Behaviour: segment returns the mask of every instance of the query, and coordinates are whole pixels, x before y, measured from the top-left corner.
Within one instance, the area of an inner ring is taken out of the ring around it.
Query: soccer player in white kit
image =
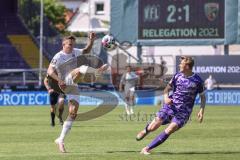
[[[88,38],[88,42],[85,48],[81,49],[74,48],[75,41],[75,37],[71,36],[65,37],[62,42],[62,50],[55,55],[52,60],[50,64],[48,69],[47,74],[56,80],[57,80],[59,85],[63,92],[67,95],[69,110],[69,114],[63,125],[63,127],[60,136],[54,141],[58,146],[60,152],[65,153],[66,151],[64,145],[64,139],[67,134],[70,130],[72,126],[73,121],[76,119],[77,113],[79,106],[79,91],[77,85],[77,83],[81,82],[86,74],[92,74],[96,76],[101,74],[105,70],[107,69],[107,65],[104,65],[97,69],[85,65],[77,66],[77,61],[71,61],[73,59],[77,59],[76,57],[80,56],[80,55],[89,53],[91,50],[96,36],[94,32],[90,32]],[[71,63],[65,63],[70,61]],[[55,70],[57,73],[56,75]]]
[[[119,91],[121,92],[123,87],[122,88],[123,84],[124,84],[125,108],[127,115],[134,114],[133,107],[135,104],[135,87],[138,82],[139,78],[139,76],[134,72],[132,70],[131,66],[126,66],[127,72],[122,75],[119,87]]]

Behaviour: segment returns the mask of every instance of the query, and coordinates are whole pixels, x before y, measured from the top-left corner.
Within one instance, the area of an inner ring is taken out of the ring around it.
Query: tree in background
[[[44,29],[44,35],[47,36],[53,36],[57,34],[57,31],[63,33],[65,28],[66,23],[65,20],[65,13],[67,10],[66,8],[55,0],[44,0],[44,25],[43,23]],[[19,3],[19,13],[22,18],[29,29],[32,33],[33,35],[37,36],[39,35],[40,19],[40,0],[20,0]]]
[[[65,12],[68,10],[65,8],[66,7],[62,5],[55,0],[44,0],[44,12],[47,17],[55,28],[59,31],[63,31],[65,28],[66,23],[65,18]]]

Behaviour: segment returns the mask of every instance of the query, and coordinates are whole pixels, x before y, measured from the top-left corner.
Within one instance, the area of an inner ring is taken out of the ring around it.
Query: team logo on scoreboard
[[[144,7],[144,22],[153,22],[157,21],[160,17],[160,6],[158,5],[148,5]]]
[[[219,9],[219,3],[206,3],[204,6],[205,15],[209,21],[213,21],[218,17]]]

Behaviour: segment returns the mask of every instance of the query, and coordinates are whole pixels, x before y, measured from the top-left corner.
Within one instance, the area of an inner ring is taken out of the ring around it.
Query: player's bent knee
[[[149,126],[148,129],[150,131],[154,131],[160,127],[162,123],[162,120],[159,118],[157,116]]]
[[[74,120],[75,120],[77,116],[77,113],[70,113],[69,115],[73,121]]]
[[[72,75],[73,81],[74,83],[78,83],[80,81],[81,77],[81,73],[79,72],[74,72]]]
[[[155,117],[154,120],[155,123],[159,125],[161,125],[163,121],[161,118],[157,117]]]
[[[169,135],[173,133],[179,129],[178,125],[175,123],[171,123],[165,130],[165,132]]]
[[[70,107],[78,107],[79,105],[80,104],[76,101],[78,100],[73,100],[73,99],[69,101]]]
[[[166,130],[165,128],[165,132],[169,135],[175,132],[176,131],[172,128],[167,128]]]

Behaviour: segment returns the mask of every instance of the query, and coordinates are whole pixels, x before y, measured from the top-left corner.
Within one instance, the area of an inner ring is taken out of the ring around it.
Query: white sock
[[[66,120],[63,125],[63,127],[59,138],[60,139],[58,140],[63,142],[65,137],[70,130],[72,126],[73,121],[67,120]]]
[[[134,114],[133,107],[131,104],[130,109],[130,114]]]
[[[129,115],[130,113],[129,106],[126,102],[125,105],[125,109],[127,114]]]

